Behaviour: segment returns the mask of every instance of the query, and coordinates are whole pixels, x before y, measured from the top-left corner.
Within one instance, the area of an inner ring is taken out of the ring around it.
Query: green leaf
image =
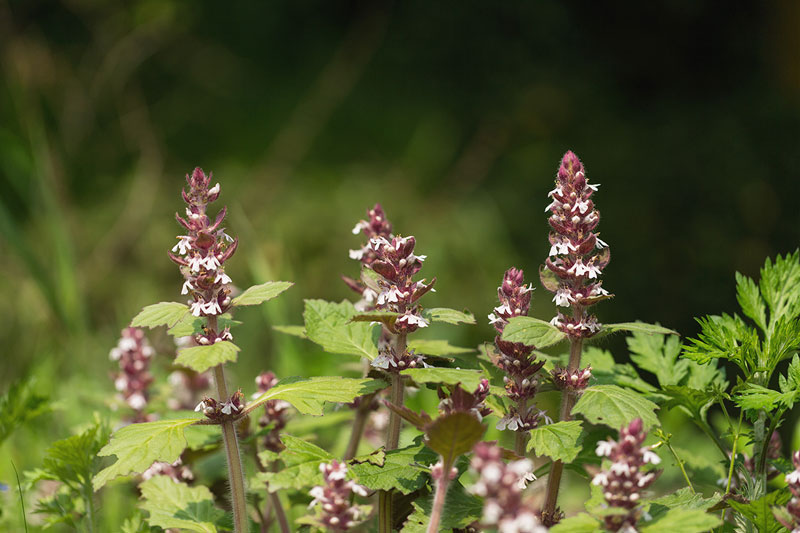
[[[720,525],[723,521],[717,516],[700,509],[694,509],[674,508],[669,510],[651,522],[640,523],[639,530],[642,533],[674,533],[679,530],[682,533],[700,533],[708,531]]]
[[[352,303],[345,301],[339,303],[327,302],[323,300],[306,300],[304,315],[306,334],[310,340],[320,345],[326,352],[364,357],[371,361],[378,356],[377,339],[381,331],[371,323],[350,321],[357,313]]]
[[[591,533],[604,531],[604,527],[600,521],[586,513],[579,513],[579,514],[562,520],[556,525],[548,530],[552,533]]]
[[[449,484],[439,525],[439,531],[449,531],[455,529],[464,529],[472,523],[481,519],[483,512],[483,503],[481,499],[467,492],[461,483],[456,480]],[[403,526],[402,533],[425,533],[429,522],[433,499],[431,494],[423,499],[413,502],[412,506],[414,510]]]
[[[678,333],[673,330],[657,325],[649,324],[641,322],[629,322],[627,323],[603,324],[600,332],[597,336],[603,336],[606,334],[622,331],[636,332],[648,334],[678,335]]]
[[[523,316],[511,318],[509,322],[505,327],[503,332],[502,339],[511,342],[518,342],[541,349],[555,344],[565,339],[566,335],[557,328],[548,322],[531,317]]]
[[[146,523],[142,517],[141,513],[138,510],[133,516],[126,519],[121,526],[121,533],[151,533],[152,529]]]
[[[447,341],[443,340],[416,339],[408,342],[408,349],[413,350],[417,353],[432,356],[437,356],[444,357],[452,355],[460,355],[464,354],[475,353],[474,349],[451,346]]]
[[[797,397],[800,391],[796,390],[791,390],[785,393],[780,392],[754,384],[748,384],[745,388],[741,390],[734,397],[734,402],[742,408],[748,410],[762,410],[771,411],[779,407],[790,408],[797,401]]]
[[[240,348],[229,341],[222,341],[206,346],[196,346],[179,350],[178,355],[175,360],[175,364],[181,366],[190,368],[199,373],[203,372],[218,365],[228,362],[235,362]]]
[[[431,308],[423,311],[422,316],[427,320],[433,322],[444,322],[450,324],[456,325],[460,323],[471,324],[476,324],[474,315],[467,311],[459,311],[447,308]]]
[[[333,455],[313,444],[287,434],[283,434],[280,439],[286,448],[278,454],[278,458],[284,465],[278,472],[263,472],[257,475],[257,479],[268,484],[270,493],[289,488],[299,490],[313,485],[322,484],[323,478],[319,468],[320,463],[328,463],[334,459]]]
[[[185,304],[174,302],[162,302],[144,307],[141,312],[135,316],[131,323],[131,327],[147,327],[151,329],[160,326],[166,325],[171,327],[189,313],[189,307]]]
[[[752,279],[736,272],[737,292],[737,299],[744,314],[753,320],[763,331],[767,332],[766,313],[766,306],[764,301],[761,296],[758,285]]]
[[[701,331],[697,339],[689,339],[689,345],[684,347],[683,357],[691,359],[701,364],[707,363],[713,359],[728,359],[734,362],[747,373],[749,373],[749,367],[758,361],[759,341],[756,331],[744,323],[740,317],[724,314],[720,316],[709,316],[697,319],[701,327]]]
[[[385,462],[386,457],[386,453],[383,446],[382,447],[368,454],[358,456],[352,459],[350,463],[369,463],[378,466],[383,466]]]
[[[690,361],[683,359],[679,359],[681,348],[679,340],[677,336],[656,335],[643,333],[638,331],[626,339],[632,360],[638,367],[655,375],[662,388],[671,385],[678,385],[688,374]]]
[[[782,392],[786,393],[800,389],[800,357],[796,354],[795,354],[787,370],[786,376],[779,376],[779,385]]]
[[[426,476],[427,467],[438,460],[438,455],[424,445],[412,445],[405,448],[393,450],[387,452],[382,466],[366,463],[351,464],[350,468],[358,483],[372,490],[390,490],[395,489],[405,495],[423,487],[426,483]]]
[[[713,389],[709,388],[701,390],[685,386],[667,386],[663,391],[669,398],[663,409],[670,409],[675,406],[681,407],[688,415],[698,420],[704,421],[707,410],[717,399]]]
[[[165,529],[174,528],[202,533],[216,533],[218,523],[225,518],[226,513],[215,507],[213,494],[204,486],[190,487],[184,483],[177,483],[167,476],[155,476],[138,485],[144,500],[139,507],[150,514],[148,521],[151,526],[157,526]]]
[[[284,379],[247,405],[248,412],[270,400],[281,399],[290,403],[303,414],[323,415],[322,402],[336,402],[345,403],[352,402],[355,398],[384,388],[387,384],[380,380],[333,377],[318,377],[306,379],[297,377]]]
[[[596,424],[603,424],[617,430],[626,425],[636,418],[641,418],[645,429],[660,425],[655,413],[658,406],[641,395],[614,385],[598,385],[586,389],[572,410],[573,414],[581,414],[590,422]]]
[[[51,410],[47,397],[34,391],[34,381],[22,381],[12,384],[4,395],[0,396],[0,445],[19,427],[31,420]]]
[[[478,388],[480,382],[484,377],[483,373],[478,370],[472,370],[449,368],[429,367],[427,368],[421,368],[407,369],[401,372],[402,375],[408,376],[417,383],[439,383],[453,385],[461,383],[464,390],[471,392]]]
[[[673,493],[650,501],[649,512],[655,519],[672,509],[676,508],[698,510],[706,511],[721,501],[721,496],[718,494],[708,498],[704,498],[701,494],[693,493],[687,486]]]
[[[441,416],[426,428],[427,443],[429,447],[441,455],[443,463],[446,467],[453,464],[458,457],[471,450],[474,445],[480,440],[486,429],[474,416],[463,412],[456,412]]]
[[[234,306],[246,306],[257,305],[274,298],[292,286],[293,282],[277,281],[270,281],[262,284],[252,286],[247,289],[232,301]]]
[[[96,456],[100,450],[107,442],[110,432],[109,428],[104,424],[96,420],[95,424],[81,433],[55,442],[48,448],[42,463],[42,468],[37,470],[31,481],[36,481],[45,479],[61,482],[79,495],[91,486],[92,478],[99,467],[100,459]]]
[[[565,463],[571,463],[582,449],[581,442],[582,423],[578,421],[562,421],[532,429],[530,433],[530,439],[527,446],[527,451],[532,452],[539,456],[548,456],[554,461],[559,460]]]
[[[299,325],[283,325],[281,326],[273,326],[272,328],[277,331],[283,333],[306,339],[308,339],[308,337],[305,330],[305,326]]]
[[[374,311],[359,312],[352,317],[351,321],[354,322],[370,322],[368,323],[377,322],[383,324],[392,331],[397,320],[401,315],[395,312],[374,310]]]
[[[774,263],[768,258],[760,272],[761,276],[759,284],[761,293],[770,311],[769,328],[781,320],[791,320],[797,317],[800,312],[798,299],[800,295],[796,288],[800,283],[800,255],[796,251],[790,255],[776,257]]]
[[[171,463],[175,462],[186,447],[186,440],[184,436],[184,429],[190,425],[197,422],[200,418],[184,418],[186,419],[160,420],[154,422],[131,424],[122,428],[112,435],[111,441],[97,453],[101,456],[117,455],[117,461],[97,474],[93,481],[95,492],[112,479],[132,473],[141,473],[151,466],[156,460]]]
[[[772,512],[772,507],[785,505],[790,499],[790,493],[786,490],[776,490],[748,503],[741,503],[732,499],[728,500],[728,504],[737,512],[741,514],[753,523],[759,533],[772,533],[780,531],[784,531],[783,527],[775,518]]]

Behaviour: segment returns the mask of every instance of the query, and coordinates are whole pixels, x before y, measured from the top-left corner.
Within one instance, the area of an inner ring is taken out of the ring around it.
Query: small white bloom
[[[604,241],[602,240],[598,237],[596,237],[596,247],[601,249],[605,247],[608,247],[608,244]]]
[[[563,191],[561,187],[562,186],[557,186],[557,187],[548,193],[548,197],[551,197],[556,194],[560,196],[563,196]]]
[[[215,278],[215,283],[219,283],[220,282],[223,284],[228,284],[232,282],[231,278],[228,276],[222,271],[217,271],[217,274]]]
[[[420,328],[427,327],[429,324],[425,319],[417,315],[411,313],[407,313],[397,319],[397,322],[403,322],[411,326],[415,325]]]
[[[204,312],[211,315],[217,315],[223,313],[217,299],[215,299],[210,302],[206,303],[203,309]]]
[[[368,223],[367,222],[362,220],[357,223],[352,230],[352,233],[355,235],[361,232],[362,229],[368,227]]]
[[[147,402],[144,396],[141,393],[137,392],[127,398],[127,402],[130,407],[137,411],[142,410],[146,406]]]
[[[363,257],[365,252],[363,248],[362,249],[354,250],[353,249],[349,250],[349,257],[352,259],[357,260],[361,260]]]
[[[208,190],[208,194],[211,195],[218,194],[220,191],[220,185],[218,182],[216,185]]]
[[[193,316],[199,317],[204,310],[205,306],[205,302],[202,300],[196,300],[191,303],[191,312]]]
[[[643,461],[646,463],[650,463],[656,465],[661,462],[661,458],[651,450],[648,449],[643,451]]]
[[[191,244],[190,240],[188,236],[178,236],[179,241],[172,249],[173,253],[174,252],[178,251],[180,255],[185,255],[191,248]]]
[[[503,514],[503,510],[501,506],[494,500],[490,500],[485,503],[483,511],[483,518],[484,522],[488,525],[496,524],[498,520]]]
[[[592,480],[592,484],[598,486],[607,486],[609,482],[607,473],[601,472],[594,476]]]
[[[586,187],[596,192],[601,184],[589,184],[587,181],[586,186]]]
[[[128,385],[128,381],[126,377],[123,374],[114,380],[115,388],[118,391],[122,391],[126,389]]]
[[[113,361],[118,361],[121,357],[123,352],[120,348],[116,347],[109,352],[109,358]]]
[[[371,366],[382,369],[387,370],[390,364],[396,367],[396,363],[393,358],[389,357],[386,353],[382,353],[371,362]]]
[[[229,401],[223,405],[221,411],[223,414],[230,415],[232,412],[233,408],[233,404]]]
[[[655,477],[654,473],[651,472],[644,475],[639,479],[638,483],[638,487],[642,488],[643,487],[648,483]]]
[[[628,475],[630,472],[630,467],[627,463],[621,462],[616,462],[611,465],[610,469],[612,473],[619,475]]]
[[[599,457],[608,456],[613,452],[614,447],[614,443],[606,440],[597,442],[596,453]]]
[[[353,492],[358,495],[363,497],[367,497],[368,495],[368,491],[364,486],[357,484],[353,483],[351,488],[352,492]]]
[[[205,410],[207,406],[205,402],[203,401],[202,401],[198,403],[194,410],[196,412],[200,412]]]
[[[201,267],[204,263],[205,259],[198,254],[194,254],[192,257],[188,258],[188,264],[192,272],[199,272]]]
[[[497,483],[501,479],[502,475],[502,470],[494,463],[490,463],[484,467],[481,471],[481,477],[486,481],[490,483]]]
[[[489,321],[490,324],[494,324],[498,322],[504,322],[505,320],[501,317],[496,316],[494,313],[492,313],[488,315]]]
[[[211,253],[205,258],[204,263],[207,270],[213,270],[217,269],[220,265],[219,261],[214,254]]]
[[[566,307],[570,307],[571,303],[575,301],[569,289],[561,288],[558,289],[553,298],[553,300],[557,306]]]
[[[794,470],[785,476],[785,480],[788,484],[797,485],[795,484],[800,484],[800,471],[798,470]]]
[[[119,349],[123,351],[131,351],[136,349],[137,345],[135,340],[129,337],[124,337],[120,339],[118,345]]]
[[[181,294],[184,295],[188,294],[189,291],[194,289],[194,288],[189,280],[186,280],[183,285],[182,287]]]

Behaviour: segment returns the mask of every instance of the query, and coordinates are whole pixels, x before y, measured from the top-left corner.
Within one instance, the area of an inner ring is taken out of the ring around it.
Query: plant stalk
[[[436,482],[436,487],[429,525],[428,524],[427,533],[438,533],[440,523],[445,501],[450,479],[451,464],[444,464],[442,470],[442,475]]]
[[[546,520],[545,525],[552,525],[552,521],[555,517],[559,488],[564,466],[561,461],[553,461],[548,480],[546,500],[542,513],[543,520]],[[580,366],[580,361],[582,352],[583,338],[572,338],[570,341],[570,353],[568,367],[568,372],[575,372]],[[571,410],[575,403],[577,394],[573,391],[565,390],[561,397],[560,421],[569,421],[571,418]],[[576,308],[574,312],[578,317],[581,310]]]
[[[344,456],[344,460],[348,461],[354,458],[357,453],[359,444],[363,434],[371,409],[371,405],[376,393],[372,393],[361,397],[359,405],[357,409],[350,437]]]
[[[515,454],[521,457],[525,457],[526,449],[526,443],[528,434],[527,431],[517,431],[515,434],[515,441],[514,448]],[[520,399],[517,403],[518,413],[523,416],[527,407],[527,399]]]
[[[244,476],[237,433],[234,421],[225,421],[220,424],[224,441],[228,471],[229,483],[231,491],[231,502],[234,518],[234,533],[248,533],[248,518]],[[217,365],[214,369],[214,377],[219,401],[225,402],[229,398],[223,365]],[[217,316],[208,316],[208,328],[216,332],[217,326]]]
[[[729,494],[731,488],[734,470],[735,461],[737,452],[737,446],[741,431],[741,426],[744,412],[743,408],[740,412],[740,415],[736,432],[733,442],[731,456],[728,478],[726,486],[726,494]]]
[[[392,518],[393,514],[392,495],[392,491],[379,491],[379,533],[390,533],[392,530]],[[390,416],[385,449],[387,452],[398,448],[401,423],[401,419],[399,415],[393,411],[390,411]],[[404,406],[404,384],[402,378],[398,372],[391,373],[391,402],[395,405],[400,406]],[[405,354],[407,346],[407,333],[399,333],[396,338],[395,347],[396,353],[400,355]]]

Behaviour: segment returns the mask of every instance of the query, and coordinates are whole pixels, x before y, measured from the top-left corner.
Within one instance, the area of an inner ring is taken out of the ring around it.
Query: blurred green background
[[[766,3],[675,0],[649,3],[555,1],[253,2],[1,0],[0,5],[0,289],[4,297],[0,325],[0,388],[31,374],[62,404],[59,416],[8,445],[27,469],[50,439],[64,437],[113,393],[107,353],[130,318],[145,304],[179,298],[181,276],[165,254],[180,232],[172,214],[182,209],[183,175],[197,165],[214,172],[229,210],[228,229],[242,241],[227,271],[239,287],[271,279],[293,279],[297,286],[262,310],[241,311],[237,341],[244,349],[232,374],[250,392],[255,372],[271,367],[280,375],[339,373],[340,361],[307,344],[272,333],[270,325],[300,323],[303,298],[351,298],[339,275],[356,275],[358,266],[346,253],[361,242],[349,232],[371,204],[382,202],[398,233],[418,237],[418,252],[429,256],[422,274],[440,279],[426,305],[471,309],[480,319],[477,327],[442,330],[456,344],[473,347],[494,335],[486,320],[504,269],[512,265],[525,269],[532,282],[549,249],[544,209],[561,154],[572,148],[584,161],[590,181],[603,184],[595,198],[603,217],[599,228],[613,255],[603,283],[617,298],[596,309],[601,322],[657,321],[691,337],[697,330],[693,316],[735,310],[734,271],[755,275],[766,257],[798,246],[800,180],[800,4],[791,0]],[[555,311],[548,292],[537,290],[531,314],[548,320]],[[161,354],[175,349],[162,331],[150,336]],[[618,337],[605,344],[624,358],[624,340]]]

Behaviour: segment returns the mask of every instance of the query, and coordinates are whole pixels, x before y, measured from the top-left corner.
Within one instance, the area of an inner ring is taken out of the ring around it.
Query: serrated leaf
[[[276,472],[262,472],[257,475],[257,479],[267,483],[270,493],[289,488],[298,490],[315,485],[321,485],[324,480],[318,466],[333,460],[334,456],[318,446],[284,433],[280,439],[286,448],[279,453],[278,458],[283,464],[282,468]]]
[[[656,518],[670,510],[675,508],[688,509],[696,509],[706,511],[721,501],[721,496],[718,494],[708,498],[704,498],[701,494],[693,493],[687,486],[673,493],[650,501],[650,505],[649,514]]]
[[[690,416],[699,420],[705,420],[705,415],[710,405],[714,403],[717,398],[712,389],[696,389],[685,386],[667,386],[663,391],[669,398],[663,409],[669,409],[675,406],[679,406]]]
[[[656,335],[639,332],[635,332],[625,340],[631,353],[631,359],[638,367],[655,375],[662,388],[671,385],[678,385],[688,374],[690,361],[683,359],[679,359],[681,348],[679,340],[677,336]]]
[[[339,303],[329,302],[322,300],[306,300],[304,313],[305,327],[306,333],[309,339],[322,347],[326,352],[364,357],[371,361],[378,356],[377,339],[381,330],[371,323],[350,321],[357,313],[352,303],[345,301]]]
[[[421,368],[407,369],[401,372],[402,375],[408,376],[417,383],[439,383],[453,385],[461,383],[464,390],[471,392],[478,388],[482,379],[486,376],[480,371],[474,370],[449,368],[431,367],[426,368]]]
[[[471,353],[475,353],[474,349],[451,346],[447,341],[442,340],[415,339],[408,342],[408,349],[413,350],[418,354],[444,357],[452,355],[459,355]]]
[[[277,281],[270,281],[262,284],[252,286],[247,289],[232,301],[234,306],[244,306],[257,305],[274,298],[292,286],[293,282]]]
[[[6,392],[0,398],[0,445],[12,434],[14,430],[36,417],[50,411],[50,405],[47,397],[34,391],[33,381],[21,381],[11,385]]]
[[[467,311],[459,311],[447,308],[431,308],[423,311],[422,316],[427,320],[434,322],[442,322],[455,325],[462,323],[469,324],[476,324],[475,318],[473,314]]]
[[[134,318],[131,322],[131,327],[147,327],[151,329],[160,326],[166,325],[170,327],[176,323],[189,312],[189,307],[185,304],[174,302],[162,302],[144,307]]]
[[[566,335],[553,325],[545,321],[531,317],[523,316],[511,318],[509,322],[505,327],[503,332],[502,339],[511,342],[518,342],[541,349],[555,344],[565,339]]]
[[[155,476],[138,485],[144,499],[139,507],[150,514],[148,521],[151,526],[157,526],[165,529],[174,528],[202,533],[216,533],[218,523],[225,518],[226,513],[215,507],[213,494],[204,486],[190,487],[184,483],[177,483],[167,476]]]
[[[753,384],[748,384],[745,388],[739,391],[734,397],[734,402],[743,409],[750,410],[762,410],[771,411],[779,407],[790,408],[796,401],[800,391],[794,390],[784,393]]]
[[[54,442],[47,450],[42,462],[42,468],[36,470],[33,476],[28,473],[30,482],[41,480],[53,480],[63,484],[73,491],[81,492],[91,485],[92,478],[99,466],[100,460],[97,456],[99,450],[107,443],[110,432],[109,428],[97,420],[93,425],[81,433]]]
[[[776,490],[748,503],[741,503],[732,499],[728,500],[728,504],[737,512],[743,515],[755,525],[756,529],[760,533],[774,533],[779,531],[783,531],[783,527],[775,518],[771,509],[775,506],[783,506],[790,498],[789,492],[785,490]]]
[[[800,282],[800,257],[797,250],[793,253],[782,256],[778,255],[773,263],[768,257],[760,273],[761,277],[759,284],[760,291],[770,311],[769,328],[781,320],[792,320],[799,314],[798,301],[799,294],[796,288]]]
[[[737,272],[735,276],[737,285],[737,300],[744,314],[752,319],[763,331],[767,331],[766,316],[766,306],[764,301],[761,296],[758,285],[752,279]]]
[[[463,412],[454,412],[449,414],[440,416],[430,425],[426,429],[427,445],[442,456],[443,465],[453,465],[457,458],[470,450],[482,437],[486,429],[474,416]]]
[[[438,460],[437,454],[423,445],[412,445],[405,448],[387,451],[383,466],[379,466],[368,463],[360,463],[351,465],[350,470],[354,475],[358,483],[372,490],[390,490],[395,489],[404,494],[408,494],[424,486],[427,478],[426,468]]]
[[[280,325],[271,327],[276,331],[287,334],[306,339],[308,339],[308,337],[305,330],[305,326],[297,325]]]
[[[780,390],[785,393],[786,393],[800,389],[800,357],[796,354],[795,354],[787,370],[786,376],[779,376],[779,380]]]
[[[601,330],[598,336],[602,336],[608,334],[621,331],[636,332],[648,334],[679,335],[676,331],[657,325],[640,322],[630,322],[626,323],[606,324],[602,325]]]
[[[581,437],[582,425],[581,421],[562,421],[549,424],[530,430],[530,438],[526,450],[538,456],[548,456],[554,461],[559,460],[565,463],[571,463],[582,449],[582,441]]]
[[[562,520],[556,525],[548,530],[552,533],[592,533],[600,531],[604,531],[604,527],[600,521],[586,513],[579,513],[579,514]]]
[[[759,340],[756,331],[744,323],[740,317],[724,314],[720,316],[713,315],[697,319],[701,327],[701,331],[696,339],[689,339],[689,345],[684,346],[683,357],[691,359],[701,364],[707,363],[713,359],[728,359],[734,362],[743,370],[748,371],[748,366],[758,360]]]
[[[581,414],[590,422],[596,424],[603,424],[617,430],[626,425],[636,418],[641,418],[645,429],[660,425],[654,411],[659,407],[641,395],[614,385],[598,385],[586,389],[572,410],[573,414]]]
[[[651,522],[640,523],[639,530],[642,533],[672,533],[679,531],[682,533],[700,533],[708,531],[720,525],[723,521],[717,516],[709,513],[703,510],[697,509],[674,508],[669,510]]]
[[[171,463],[175,462],[186,447],[186,440],[184,436],[184,429],[190,425],[197,422],[200,418],[183,418],[185,419],[161,420],[154,422],[131,424],[122,428],[113,434],[110,442],[99,451],[97,455],[104,456],[116,455],[117,461],[97,474],[93,479],[94,491],[98,490],[112,479],[132,473],[141,473],[151,466],[156,460]]]
[[[175,362],[176,365],[190,368],[196,372],[201,373],[218,365],[230,362],[235,362],[240,348],[229,341],[222,341],[206,346],[196,346],[179,350]]]
[[[356,397],[371,393],[385,387],[386,383],[380,380],[347,378],[338,377],[292,378],[286,378],[247,405],[248,412],[270,400],[281,399],[290,403],[303,414],[323,415],[322,402],[328,402],[351,403]]]
[[[384,447],[382,447],[368,454],[358,456],[352,459],[350,463],[369,463],[376,466],[383,466],[385,462],[386,454]]]

